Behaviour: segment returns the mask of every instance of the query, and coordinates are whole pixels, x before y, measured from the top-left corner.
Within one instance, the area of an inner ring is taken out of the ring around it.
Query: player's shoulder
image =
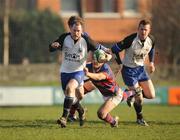
[[[123,43],[127,45],[125,46],[130,46],[133,41],[137,36],[137,33],[133,33],[124,38],[123,42],[125,42]]]
[[[102,69],[106,71],[110,71],[111,69],[108,63],[104,63],[102,66]]]
[[[134,40],[137,36],[137,33],[133,33],[129,35],[122,40],[124,41],[121,41],[121,43],[124,47],[125,49],[129,48]]]
[[[155,37],[151,34],[148,35],[148,36],[151,40],[154,47],[155,44]]]
[[[71,34],[69,33],[62,33],[59,37],[57,41],[62,45],[63,45],[65,38],[69,35]]]
[[[91,40],[91,39],[89,35],[85,32],[81,35],[82,37],[83,38],[87,41],[86,42],[92,41]]]
[[[137,33],[133,33],[131,34],[126,37],[125,38],[124,40],[128,41],[132,41],[133,40],[137,37]]]
[[[153,41],[151,42],[155,42],[155,37],[151,34],[148,35],[148,37]]]

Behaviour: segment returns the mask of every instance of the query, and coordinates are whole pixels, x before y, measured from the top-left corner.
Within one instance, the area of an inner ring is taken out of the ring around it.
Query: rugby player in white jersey
[[[86,35],[83,34],[83,21],[80,17],[76,16],[71,16],[68,21],[68,24],[70,31],[69,33],[64,33],[56,40],[49,45],[49,51],[52,52],[57,50],[61,50],[62,52],[62,63],[60,69],[60,73],[62,89],[63,89],[65,96],[63,107],[63,113],[61,117],[57,120],[57,122],[62,128],[66,127],[67,119],[71,106],[76,106],[79,114],[80,125],[81,127],[84,123],[85,116],[84,115],[84,110],[79,101],[83,98],[84,94],[83,82],[84,78],[84,72],[83,70],[86,64],[87,55],[88,51],[93,51],[97,49],[102,49],[106,51],[107,49],[101,45],[99,45],[93,41]]]
[[[143,97],[148,99],[152,99],[155,98],[155,90],[152,82],[145,69],[145,64],[144,64],[146,56],[149,56],[149,72],[151,73],[155,71],[154,60],[155,45],[154,40],[154,36],[150,35],[151,27],[151,22],[148,20],[141,20],[139,23],[137,33],[134,33],[128,36],[124,39],[123,40],[118,42],[112,46],[112,51],[116,56],[117,63],[121,65],[122,63],[121,71],[122,77],[124,81],[124,82],[128,87],[130,89],[135,91],[136,95],[129,98],[127,103],[130,106],[134,105],[137,117],[137,124],[148,126],[147,122],[144,119],[142,113],[142,109]],[[119,55],[119,53],[124,50],[124,57],[122,61]]]

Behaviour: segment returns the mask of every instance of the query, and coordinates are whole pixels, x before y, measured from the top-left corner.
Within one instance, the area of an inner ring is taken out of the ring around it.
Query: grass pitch
[[[97,118],[96,113],[97,110],[100,105],[86,105],[88,110],[87,115],[87,120],[84,126],[80,127],[78,122],[72,123],[68,123],[67,128],[59,128],[56,123],[56,120],[62,111],[62,106],[54,106],[32,107],[0,107],[0,139],[3,140],[95,140],[93,139],[102,140],[176,140],[180,139],[180,106],[173,106],[151,105],[144,105],[144,116],[150,126],[146,127],[136,125],[135,120],[135,114],[133,108],[129,108],[124,104],[120,104],[114,111],[113,109],[112,115],[118,115],[120,119],[119,128],[112,128],[107,124]]]

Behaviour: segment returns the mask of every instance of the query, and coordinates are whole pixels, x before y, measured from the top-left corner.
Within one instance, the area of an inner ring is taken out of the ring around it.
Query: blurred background
[[[59,66],[61,62],[61,53],[57,52],[53,53],[49,53],[48,49],[48,45],[58,37],[62,32],[68,32],[67,21],[70,16],[77,15],[81,16],[85,20],[84,31],[86,32],[96,41],[101,43],[108,47],[109,47],[116,42],[121,40],[129,34],[136,32],[138,24],[140,20],[146,18],[152,20],[152,33],[156,39],[156,53],[155,58],[156,72],[150,75],[156,89],[157,98],[145,101],[147,103],[154,103],[174,105],[180,105],[180,57],[179,53],[180,49],[180,16],[179,12],[180,2],[179,0],[109,0],[0,0],[0,106],[17,105],[49,105],[62,103],[63,97],[59,81]],[[88,103],[97,103],[101,102],[101,96],[94,93],[88,95],[83,102]],[[122,81],[121,75],[117,75],[117,80],[121,87],[125,87]],[[113,59],[110,63],[113,70],[116,71],[118,67]]]

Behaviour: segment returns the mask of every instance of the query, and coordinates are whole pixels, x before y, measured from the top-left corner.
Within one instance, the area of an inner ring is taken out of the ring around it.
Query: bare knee
[[[81,87],[77,88],[76,91],[76,97],[79,99],[77,100],[82,100],[84,97],[84,89],[82,85]]]
[[[150,95],[150,99],[154,99],[155,97],[155,93]]]
[[[75,90],[73,88],[71,88],[69,86],[66,87],[66,93],[67,95],[72,96],[72,94],[75,94]],[[73,96],[74,96],[74,95]]]
[[[150,91],[149,93],[145,94],[145,97],[148,99],[154,99],[155,97],[155,91]]]
[[[77,96],[78,100],[81,100],[85,97],[83,96],[85,95],[81,94]]]

